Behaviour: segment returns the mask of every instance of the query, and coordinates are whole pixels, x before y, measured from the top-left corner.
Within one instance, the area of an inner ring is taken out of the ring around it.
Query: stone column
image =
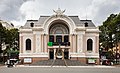
[[[87,36],[83,35],[83,48],[82,52],[85,53],[87,50],[87,46],[86,37]]]
[[[33,43],[34,44],[30,44],[34,46],[33,47],[32,49],[34,54],[36,51],[36,36],[37,35],[33,34],[33,41],[32,39]]]
[[[64,35],[62,35],[62,42],[64,42]]]
[[[39,37],[40,38],[39,41],[40,41],[39,46],[39,54],[41,51],[42,41],[41,37],[42,39],[41,33]]]
[[[44,53],[48,52],[47,51],[47,43],[48,41],[47,38],[48,40],[47,36],[49,35],[44,35]]]
[[[45,39],[45,35],[43,33],[43,54],[45,51],[45,41],[46,43]]]
[[[69,37],[70,43],[70,52],[73,52],[73,45],[72,34],[69,35],[70,39]]]
[[[47,35],[47,42],[46,46],[47,46],[47,48],[46,52],[50,52],[48,50],[48,45],[47,45],[48,44],[49,40],[49,35]]]
[[[64,49],[62,49],[62,60],[64,60]]]
[[[36,53],[40,53],[41,49],[40,51],[41,47],[41,38],[40,40],[41,36],[42,35],[38,34],[36,36]]]
[[[76,39],[75,43],[75,47],[77,53],[77,35],[75,35],[75,41]]]
[[[23,53],[23,36],[20,35],[20,40],[19,38],[20,42],[20,53]]]
[[[70,49],[68,49],[69,53],[69,58],[67,59],[71,59]]]
[[[83,47],[84,43],[83,45],[84,39],[83,35],[80,36],[80,41],[81,47],[80,48],[80,52],[83,52],[84,47],[83,49]]]
[[[96,49],[95,53],[98,53],[99,51],[99,36],[96,36]]]
[[[54,61],[56,58],[56,49],[54,47]]]
[[[80,36],[78,33],[77,42],[77,53],[79,53],[81,49],[80,50],[81,45]]]
[[[50,51],[49,53],[50,49],[48,49],[48,59],[50,59]]]
[[[47,49],[46,45],[46,41],[47,43],[46,36],[48,35],[44,34],[43,37],[43,45],[44,45],[43,49],[43,53],[47,52],[46,51],[46,47]]]
[[[72,37],[73,41],[73,52],[76,53],[77,53],[76,44],[77,44],[76,41],[77,43],[76,36],[77,35],[73,35]]]
[[[75,35],[72,35],[72,43],[73,41],[72,46],[73,51],[71,52],[75,53],[75,47],[74,49],[75,43]]]
[[[93,43],[93,52],[95,53],[97,49],[97,37],[96,36],[92,39]]]
[[[56,42],[56,35],[54,35],[54,42]]]
[[[41,34],[41,52],[43,52],[44,45],[44,41],[43,34]]]

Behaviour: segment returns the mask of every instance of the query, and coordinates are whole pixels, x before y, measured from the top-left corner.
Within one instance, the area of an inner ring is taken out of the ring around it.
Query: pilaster
[[[44,45],[44,41],[43,34],[41,34],[41,54],[43,51]]]
[[[41,52],[40,48],[41,50],[41,35],[40,34],[36,34],[36,53],[40,53]]]
[[[23,36],[20,36],[20,40],[19,38],[20,42],[20,53],[23,53]]]
[[[96,53],[99,53],[99,36],[96,36]]]
[[[77,44],[76,41],[77,43],[76,36],[77,35],[72,35],[73,45],[73,52],[76,53],[77,53],[76,44]]]
[[[69,37],[70,43],[70,52],[73,52],[73,44],[72,35],[71,34],[69,35],[70,39]]]
[[[56,49],[54,49],[54,61],[56,58]]]
[[[36,51],[36,34],[33,34],[33,53],[37,52]]]
[[[77,43],[77,53],[79,51],[80,47],[80,39],[79,41],[80,37],[78,34]]]

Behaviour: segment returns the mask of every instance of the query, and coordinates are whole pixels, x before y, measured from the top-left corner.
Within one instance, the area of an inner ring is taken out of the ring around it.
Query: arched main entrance
[[[52,59],[64,59],[62,58],[68,59],[69,57],[69,50],[68,46],[70,46],[69,37],[69,32],[70,34],[69,30],[69,26],[68,28],[67,24],[63,23],[65,22],[59,21],[55,21],[54,24],[53,22],[49,28],[49,42],[52,42],[53,44],[53,46],[51,47],[49,47],[49,58]]]

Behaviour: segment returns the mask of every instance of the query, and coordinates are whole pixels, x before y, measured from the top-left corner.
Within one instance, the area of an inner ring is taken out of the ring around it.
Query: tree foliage
[[[103,22],[103,25],[99,26],[100,32],[101,30],[100,35],[100,43],[102,43],[101,46],[103,46],[107,51],[109,48],[113,48],[115,45],[115,44],[119,42],[120,38],[120,14],[111,14],[107,19],[107,20]]]
[[[6,49],[6,51],[9,47],[10,48],[18,49],[18,44],[19,36],[18,29],[14,28],[15,29],[11,29],[9,30],[2,26],[2,23],[0,23],[0,50],[2,50],[1,46],[3,42],[8,45]]]
[[[4,38],[6,34],[5,31],[6,33],[6,28],[2,26],[2,23],[0,21],[0,54],[2,51],[2,43],[4,42],[5,38]]]

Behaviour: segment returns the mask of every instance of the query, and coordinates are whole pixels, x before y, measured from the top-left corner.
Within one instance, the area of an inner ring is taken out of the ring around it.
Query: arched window
[[[92,51],[93,47],[93,40],[92,39],[88,39],[87,42],[87,51]]]
[[[63,23],[55,23],[51,25],[49,30],[49,34],[69,34],[69,29],[67,25]]]
[[[32,40],[28,39],[26,41],[26,50],[31,50],[31,41]]]

